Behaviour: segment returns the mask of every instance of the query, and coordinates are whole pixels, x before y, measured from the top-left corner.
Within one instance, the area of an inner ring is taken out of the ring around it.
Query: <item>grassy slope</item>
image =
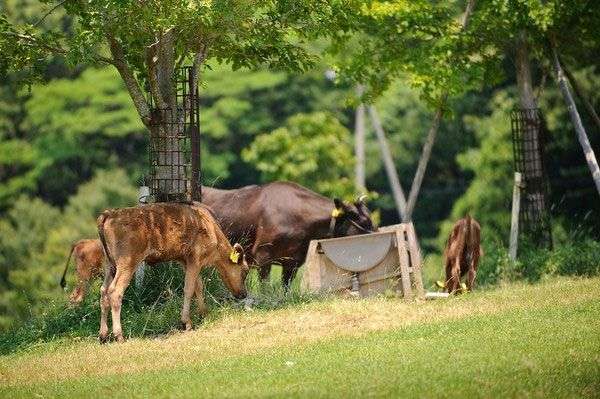
[[[600,389],[600,278],[584,280],[558,279],[532,286],[518,285],[436,302],[406,303],[396,299],[334,300],[312,303],[275,311],[235,312],[191,333],[178,333],[162,339],[134,339],[122,345],[101,346],[90,340],[46,344],[0,358],[0,397],[41,396],[80,396],[100,393],[136,397],[161,395],[170,397],[206,394],[213,396],[328,396],[332,397],[365,396],[480,396],[599,396]]]

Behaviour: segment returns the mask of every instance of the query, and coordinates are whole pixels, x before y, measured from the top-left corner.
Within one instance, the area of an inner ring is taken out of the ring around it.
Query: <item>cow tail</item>
[[[78,243],[75,243],[71,245],[71,247],[65,266],[60,283],[61,288],[64,289],[66,285],[66,275],[72,254],[77,244]]]
[[[106,242],[104,230],[104,224],[109,215],[106,211],[99,216],[97,220],[98,234],[104,250],[109,266],[109,271],[113,276],[116,272],[116,263],[113,258],[111,253],[109,251]]]

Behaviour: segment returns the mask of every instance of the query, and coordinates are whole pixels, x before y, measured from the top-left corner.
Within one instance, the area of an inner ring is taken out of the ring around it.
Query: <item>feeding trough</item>
[[[302,285],[304,290],[315,292],[331,292],[348,293],[358,296],[367,296],[390,291],[399,292],[403,297],[423,296],[423,286],[421,272],[421,257],[412,223],[405,223],[381,228],[379,232],[369,234],[329,239],[313,240],[309,246]]]

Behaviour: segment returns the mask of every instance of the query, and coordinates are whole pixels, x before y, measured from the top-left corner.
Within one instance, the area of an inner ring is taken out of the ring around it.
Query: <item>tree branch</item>
[[[51,45],[40,41],[34,36],[20,33],[12,32],[3,32],[3,34],[15,37],[15,38],[23,41],[23,45],[31,47],[36,47],[47,50],[52,53],[64,56],[68,54],[69,50],[55,45]],[[112,59],[98,55],[93,57],[94,61],[109,64],[114,65],[114,60]]]
[[[151,115],[149,106],[138,83],[126,61],[123,49],[116,39],[111,35],[107,33],[106,37],[108,41],[110,50],[113,57],[112,63],[118,71],[126,86],[138,113],[143,123],[148,127],[150,124]]]
[[[36,46],[43,49],[47,50],[53,53],[64,55],[69,51],[61,47],[55,46],[45,43],[39,41],[35,36],[19,33],[7,31],[8,32],[3,32],[3,34],[14,37],[25,42],[24,45],[31,46]]]
[[[59,7],[64,4],[67,0],[63,0],[57,4],[53,7],[47,12],[34,24],[33,23],[33,27],[36,27],[42,23],[45,19],[48,16],[53,12]]]

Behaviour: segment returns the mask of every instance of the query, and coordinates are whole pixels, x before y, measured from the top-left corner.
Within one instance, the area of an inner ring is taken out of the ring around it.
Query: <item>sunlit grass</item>
[[[600,279],[571,279],[561,278],[534,285],[519,284],[451,299],[429,302],[405,302],[396,298],[373,298],[364,300],[328,299],[308,303],[303,302],[276,310],[259,309],[252,311],[231,308],[222,310],[217,318],[189,333],[175,333],[156,339],[131,339],[127,343],[101,346],[90,338],[44,344],[0,358],[0,397],[41,396],[76,396],[118,392],[125,397],[166,396],[173,397],[206,395],[227,397],[302,396],[350,397],[355,396],[431,397],[436,396],[593,396],[600,392]]]

